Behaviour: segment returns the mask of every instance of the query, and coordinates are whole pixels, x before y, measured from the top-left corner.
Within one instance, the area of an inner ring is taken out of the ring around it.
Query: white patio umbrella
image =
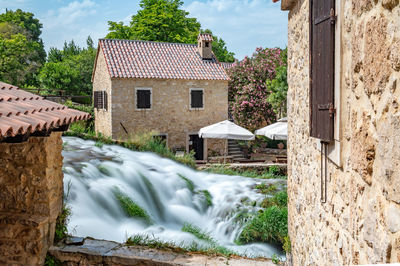
[[[287,122],[287,118],[282,118],[275,123],[262,128],[255,131],[255,135],[260,135],[265,136],[274,140],[287,140],[288,135]]]
[[[210,138],[225,139],[248,140],[252,140],[256,137],[251,132],[244,128],[237,125],[229,120],[227,120],[208,126],[201,128],[198,134],[200,138]],[[225,150],[224,163],[226,160],[226,152],[227,146],[225,141]]]

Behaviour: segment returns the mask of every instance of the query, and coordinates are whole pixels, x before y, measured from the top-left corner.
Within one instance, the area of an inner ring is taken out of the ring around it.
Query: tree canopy
[[[197,35],[200,29],[200,24],[196,18],[188,18],[189,13],[182,9],[183,2],[179,0],[141,0],[140,5],[142,9],[138,11],[136,15],[133,15],[129,26],[125,26],[122,22],[117,23],[115,22],[109,21],[109,28],[110,32],[105,38],[131,39],[166,42],[191,43],[195,43],[197,39]]]
[[[188,17],[189,13],[182,9],[183,2],[179,0],[141,0],[140,4],[141,10],[138,11],[136,15],[133,15],[129,26],[121,22],[117,22],[109,21],[109,32],[106,37],[109,39],[126,39],[165,42],[180,43],[197,43],[197,37],[200,31],[201,26],[197,19]],[[234,62],[234,54],[228,51],[226,45],[225,41],[213,35],[214,40],[213,45],[213,51],[218,60],[222,62]],[[211,30],[208,29],[201,32],[204,32],[212,34]]]
[[[0,14],[0,79],[18,86],[31,85],[37,84],[36,79],[36,75],[45,60],[46,55],[41,37],[40,39],[42,24],[34,16],[32,13],[22,11],[19,9],[15,11],[8,10],[4,13]]]
[[[93,66],[97,50],[93,46],[93,42],[89,35],[86,48],[81,48],[73,42],[75,41],[65,42],[62,50],[51,48],[49,51],[48,60],[42,68],[39,75],[39,80],[42,88],[46,89],[50,93],[56,93],[60,90],[64,90],[67,95],[90,95],[92,90],[91,81],[91,77],[93,69]]]
[[[258,48],[251,58],[247,57],[239,63],[235,64],[228,72],[230,79],[228,89],[228,94],[230,105],[230,109],[234,117],[236,122],[250,130],[254,130],[272,122],[276,119],[276,115],[271,104],[267,99],[271,94],[271,89],[267,86],[267,82],[275,79],[277,74],[277,69],[285,64],[284,60],[281,55],[283,50],[277,48],[267,49]]]

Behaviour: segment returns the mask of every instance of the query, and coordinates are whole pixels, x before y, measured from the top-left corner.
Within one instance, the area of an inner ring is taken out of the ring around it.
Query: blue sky
[[[251,55],[257,47],[285,47],[287,43],[287,13],[280,10],[280,3],[272,3],[272,0],[185,0],[184,9],[190,12],[190,17],[196,17],[203,27],[211,29],[213,33],[225,40],[229,50],[234,52],[237,58],[241,59],[247,55]],[[0,0],[0,12],[4,12],[6,8],[13,9],[21,8],[22,10],[32,12],[43,24],[42,37],[47,51],[51,47],[62,48],[64,41],[74,40],[79,45],[84,46],[88,34],[95,40],[102,38],[107,34],[107,21],[123,21],[128,23],[132,15],[136,13],[139,8],[139,0],[124,1],[118,0]]]

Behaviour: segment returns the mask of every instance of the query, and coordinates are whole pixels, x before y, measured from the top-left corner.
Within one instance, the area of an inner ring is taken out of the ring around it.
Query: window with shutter
[[[201,89],[191,89],[190,92],[191,102],[190,100],[191,106],[191,108],[195,109],[198,108],[202,108],[204,107],[203,102],[203,90]]]
[[[94,101],[94,108],[100,109],[104,109],[104,91],[96,91],[95,90],[93,99]]]
[[[151,109],[151,89],[136,89],[136,109]]]
[[[310,135],[326,142],[332,141],[334,137],[334,117],[335,113],[334,102],[334,73],[335,69],[334,65],[335,47],[335,0],[310,0],[310,56],[311,54],[310,67],[310,107],[311,111],[310,124],[311,129]]]

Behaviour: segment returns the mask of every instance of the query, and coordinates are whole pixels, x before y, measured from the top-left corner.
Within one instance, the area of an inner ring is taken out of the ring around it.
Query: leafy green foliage
[[[48,60],[42,68],[38,77],[42,88],[53,94],[57,94],[62,90],[67,95],[91,95],[92,88],[91,79],[93,68],[93,64],[96,54],[96,49],[93,48],[93,42],[89,35],[87,42],[88,44],[87,48],[83,49],[77,46],[73,41],[64,44],[63,50],[59,50],[55,48],[51,48],[49,52],[49,56]]]
[[[204,170],[213,173],[226,175],[241,176],[252,178],[269,179],[273,178],[277,178],[286,179],[287,177],[281,174],[281,170],[279,170],[279,174],[275,174],[268,171],[269,172],[261,172],[256,170],[246,169],[247,170],[241,169],[236,169],[230,168],[224,165],[214,165]]]
[[[279,114],[280,117],[285,117],[287,112],[286,108],[287,98],[288,85],[287,80],[287,47],[281,54],[283,65],[276,68],[276,75],[274,79],[266,81],[266,85],[271,91],[270,95],[268,96],[267,100],[272,106],[276,114]]]
[[[47,266],[60,266],[62,265],[61,261],[54,257],[48,254],[46,256],[44,265]]]
[[[288,235],[287,219],[288,217],[287,207],[271,206],[264,211],[256,217],[248,224],[245,227],[239,236],[238,241],[243,244],[247,243],[260,241],[269,242],[277,242],[284,243],[284,237]]]
[[[263,208],[267,208],[272,206],[285,207],[287,206],[288,196],[287,191],[279,191],[272,197],[265,198],[261,204],[262,209]]]
[[[274,264],[279,265],[280,261],[280,258],[275,254],[273,254],[271,259]]]
[[[183,1],[177,0],[142,0],[140,4],[141,9],[133,16],[129,26],[121,22],[117,22],[109,21],[109,32],[106,37],[109,39],[126,39],[165,42],[180,43],[186,43],[190,44],[197,43],[197,36],[200,31],[206,33],[212,34],[210,29],[200,30],[201,24],[194,18],[188,18],[189,13],[182,9]],[[224,40],[213,35],[214,40],[212,44],[213,51],[217,59],[221,62],[235,62],[234,53],[228,51]]]
[[[228,96],[230,104],[230,109],[235,120],[238,124],[252,131],[276,120],[276,115],[273,111],[272,106],[268,103],[267,98],[270,94],[270,90],[266,87],[266,81],[276,78],[276,68],[284,64],[281,56],[282,50],[278,48],[264,49],[258,47],[252,57],[245,57],[240,63],[236,64],[227,71],[230,78],[228,89]]]
[[[284,239],[283,249],[284,249],[286,253],[290,253],[291,251],[291,243],[290,238],[289,236],[285,236]]]
[[[56,243],[65,239],[68,235],[67,225],[68,225],[70,214],[71,216],[71,208],[65,204],[64,204],[60,215],[57,217],[55,231],[55,237],[54,242],[56,242]]]
[[[34,14],[17,9],[16,11],[8,10],[4,13],[0,14],[0,80],[22,87],[26,85],[37,85],[36,79],[36,75],[39,69],[45,61],[46,55],[41,37],[40,39],[42,25],[38,19],[34,18]]]
[[[181,231],[189,233],[193,235],[199,239],[202,240],[212,243],[216,243],[215,242],[209,234],[209,233],[202,231],[201,228],[189,223],[184,223],[183,227],[182,227]]]
[[[271,184],[262,183],[258,184],[254,187],[260,191],[260,193],[265,194],[269,194],[276,191],[278,188],[277,189],[276,185],[272,184]]]
[[[95,117],[94,113],[94,109],[93,105],[85,105],[74,103],[69,100],[63,103],[69,108],[77,110],[88,113],[92,116],[88,120],[84,121],[79,121],[74,123],[70,125],[70,130],[73,131],[79,131],[79,133],[85,133],[94,132],[94,117]]]
[[[188,18],[189,13],[182,9],[183,1],[177,0],[141,0],[140,4],[141,10],[138,11],[136,15],[133,15],[129,26],[125,26],[122,22],[117,23],[115,22],[109,21],[109,32],[105,38],[120,39],[131,39],[166,42],[189,43],[196,43],[198,33],[200,29],[200,23],[194,18]]]
[[[152,223],[150,217],[147,212],[136,203],[127,195],[117,188],[115,188],[114,193],[114,195],[120,204],[121,207],[127,216],[134,218],[140,218],[144,220],[147,224],[151,224]]]

